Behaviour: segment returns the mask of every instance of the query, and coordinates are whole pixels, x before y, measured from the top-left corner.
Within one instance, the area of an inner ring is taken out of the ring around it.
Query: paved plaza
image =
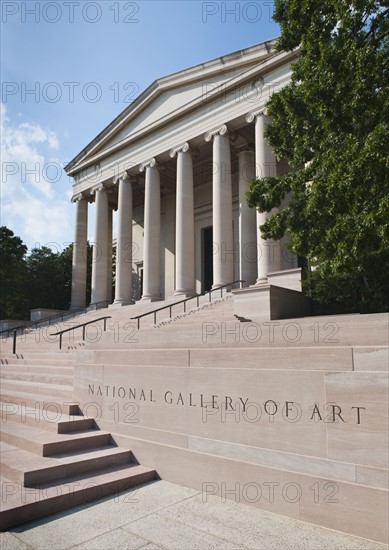
[[[116,496],[109,497],[88,505],[82,506],[13,528],[0,534],[0,550],[19,550],[105,549],[119,550],[140,549],[146,550],[167,549],[204,549],[300,550],[386,550],[387,546],[256,509],[245,504],[228,501],[222,501],[220,497],[204,496],[198,491],[160,480],[146,484],[138,488],[125,491]]]

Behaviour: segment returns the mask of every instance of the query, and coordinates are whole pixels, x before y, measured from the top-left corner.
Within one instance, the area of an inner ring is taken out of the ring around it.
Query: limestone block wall
[[[75,376],[76,398],[86,413],[96,417],[99,426],[112,432],[118,444],[131,448],[138,462],[156,469],[162,478],[201,490],[205,500],[212,493],[266,510],[382,542],[387,541],[388,487],[388,455],[387,350],[384,346],[328,348],[316,347],[295,349],[292,358],[288,349],[247,348],[202,350],[135,350],[131,352],[111,351],[88,352],[90,363],[76,365]]]

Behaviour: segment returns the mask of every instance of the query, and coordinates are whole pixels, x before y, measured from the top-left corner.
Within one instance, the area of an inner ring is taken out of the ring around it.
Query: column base
[[[250,285],[250,288],[255,287],[261,286],[268,285],[268,279],[267,275],[263,277],[259,277],[256,281],[254,285]]]
[[[150,303],[155,302],[163,300],[162,299],[160,295],[147,295],[145,296],[141,296],[143,297],[139,300],[135,302],[138,304],[139,303]]]
[[[168,300],[175,300],[179,301],[179,299],[184,299],[193,297],[197,294],[192,290],[175,290],[174,294],[168,297]]]
[[[83,305],[77,306],[75,306],[71,305],[68,311],[71,312],[79,311],[82,310],[86,309],[86,304]]]
[[[115,301],[107,307],[110,307],[108,308],[116,307],[120,307],[129,305],[133,305],[134,303],[133,301],[129,300],[121,300],[119,301]]]
[[[95,311],[99,309],[107,308],[109,306],[109,302],[108,300],[106,301],[100,301],[96,304],[97,303],[92,303],[87,307],[87,311]]]
[[[222,283],[213,284],[211,289],[212,291],[220,289],[221,286],[224,293],[224,291],[227,291],[232,289],[232,285],[230,286],[223,286],[229,283],[220,282]]]

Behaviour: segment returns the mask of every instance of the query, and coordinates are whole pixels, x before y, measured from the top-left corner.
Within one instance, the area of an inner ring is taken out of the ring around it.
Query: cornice
[[[135,101],[128,109],[133,109],[123,118],[126,111],[123,112],[66,166],[65,170],[69,175],[82,170],[100,159],[108,156],[117,151],[138,140],[141,136],[144,137],[169,122],[182,117],[183,113],[195,110],[199,105],[203,105],[205,101],[203,96],[198,97],[171,113],[168,114],[117,143],[113,144],[110,148],[103,150],[88,158],[84,157],[92,153],[94,148],[100,147],[117,133],[131,120],[136,118],[139,112],[155,99],[155,93],[163,92],[167,90],[157,87],[153,91],[151,86],[143,92],[142,96],[148,94],[148,97],[142,98],[143,102],[142,106]],[[285,64],[290,62],[297,57],[297,51],[289,52],[272,53],[257,65],[240,74],[223,84],[226,92],[233,88],[238,82],[248,80],[259,73],[263,75]],[[221,93],[217,87],[213,90],[207,93],[206,103],[213,101],[214,97]]]

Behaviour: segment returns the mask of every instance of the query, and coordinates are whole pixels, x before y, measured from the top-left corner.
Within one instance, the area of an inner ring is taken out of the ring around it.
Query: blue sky
[[[118,1],[8,1],[1,2],[1,76],[2,82],[1,113],[2,123],[1,225],[6,225],[30,247],[47,245],[56,250],[62,250],[73,238],[73,206],[70,202],[72,182],[61,169],[138,95],[157,78],[277,36],[280,28],[272,20],[273,3],[269,1],[185,1],[141,0],[136,2]],[[93,241],[93,207],[91,208],[89,238]]]

